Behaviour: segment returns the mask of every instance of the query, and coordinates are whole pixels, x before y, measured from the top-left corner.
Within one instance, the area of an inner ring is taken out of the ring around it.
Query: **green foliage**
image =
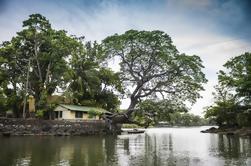
[[[12,91],[9,94],[5,93],[8,97],[7,101],[16,113],[21,107],[17,104],[20,99],[24,97],[24,89],[27,75],[29,69],[29,92],[28,93],[33,95],[36,99],[38,107],[45,107],[47,95],[54,93],[57,87],[61,87],[62,80],[68,67],[65,58],[70,55],[79,44],[79,42],[72,37],[68,36],[65,31],[52,29],[48,20],[43,16],[39,14],[33,14],[29,16],[29,19],[23,22],[23,30],[17,33],[17,36],[13,37],[10,42],[4,42],[0,48],[0,55],[2,63],[0,71],[5,79],[2,88],[6,91]],[[27,68],[28,61],[31,61],[31,69]]]
[[[251,101],[251,53],[246,53],[239,56],[233,58],[226,63],[225,63],[224,67],[228,70],[226,71],[220,71],[219,74],[219,82],[229,87],[231,87],[235,90],[237,95],[244,98],[243,102],[250,103]]]
[[[168,115],[170,116],[170,120],[168,122],[169,125],[174,126],[195,126],[208,125],[209,123],[208,121],[204,119],[199,116],[193,115],[194,114],[185,113],[175,112]]]
[[[162,100],[158,101],[150,100],[146,100],[141,102],[136,106],[137,110],[134,114],[135,118],[140,120],[143,121],[144,119],[145,118],[149,120],[150,118],[154,123],[158,123],[160,121],[169,121],[170,119],[170,115],[171,113],[180,112],[187,112],[188,110],[188,109],[184,104],[177,101]]]
[[[45,113],[45,110],[37,110],[35,114],[36,117],[39,118],[43,118]]]
[[[126,93],[131,100],[131,103],[128,109],[130,114],[140,100],[162,97],[168,100],[179,100],[181,103],[186,101],[195,102],[200,96],[198,91],[203,90],[202,84],[206,82],[205,76],[201,70],[203,67],[201,59],[197,56],[189,56],[184,54],[180,54],[172,42],[171,38],[165,33],[161,31],[144,31],[130,30],[120,35],[116,34],[108,37],[102,42],[107,57],[111,58],[118,57],[120,60],[120,78],[124,86],[127,87]]]
[[[78,38],[73,36],[69,36],[66,31],[53,29],[49,21],[43,16],[39,14],[31,14],[28,19],[23,22],[23,29],[17,35],[7,42],[3,42],[0,48],[0,110],[12,110],[18,115],[24,103],[22,103],[24,96],[33,95],[36,100],[37,117],[43,112],[43,116],[53,110],[54,106],[46,100],[59,89],[65,92],[66,96],[77,104],[89,105],[103,108],[111,112],[117,111],[120,104],[119,95],[127,94],[131,99],[130,109],[138,108],[134,118],[138,121],[150,122],[170,119],[169,113],[188,110],[183,103],[187,101],[194,103],[200,96],[199,91],[203,90],[202,84],[207,81],[202,71],[203,66],[200,58],[194,55],[190,56],[184,54],[180,54],[172,42],[171,38],[165,33],[161,31],[144,31],[130,30],[121,35],[116,34],[106,38],[100,45],[96,42],[84,42],[83,37]],[[106,67],[107,60],[111,57],[119,57],[121,61],[120,65],[121,71],[117,73]],[[29,72],[28,95],[25,91],[25,84]],[[163,100],[145,100],[163,97]],[[28,62],[31,62],[31,67],[28,69]],[[97,113],[93,112],[92,116]]]
[[[135,120],[140,122],[143,123],[147,121],[152,125],[162,125],[158,122],[162,122],[171,126],[194,126],[207,125],[208,121],[198,116],[191,114],[187,113],[188,109],[185,104],[181,103],[178,101],[174,101],[162,100],[158,101],[150,100],[146,100],[139,103],[136,108],[137,108],[136,112],[133,115]]]
[[[135,124],[124,124],[123,123],[122,128],[139,128],[141,127]]]
[[[237,116],[237,123],[241,126],[247,127],[251,127],[251,113],[249,112],[245,112],[243,113],[239,113]]]
[[[97,116],[100,116],[102,113],[99,111],[92,109],[88,111],[88,118],[93,118]]]
[[[220,86],[215,86],[216,92],[217,93],[213,93],[215,101],[214,105],[210,106],[206,108],[205,117],[206,118],[211,118],[213,117],[218,125],[220,126],[224,125],[233,126],[237,125],[237,123],[236,116],[240,108],[240,104],[238,99],[237,96],[233,95],[228,87],[227,87],[223,85],[218,85]]]
[[[3,90],[0,89],[0,112],[4,112],[7,111],[8,107],[7,109],[7,98],[4,93]]]
[[[118,73],[113,72],[111,69],[103,67],[99,65],[103,59],[102,55],[100,55],[100,49],[99,45],[95,42],[92,44],[91,42],[87,42],[83,48],[79,50],[75,51],[70,60],[70,64],[71,68],[67,72],[66,76],[70,84],[67,89],[68,92],[71,92],[71,97],[76,99],[82,104],[86,104],[90,106],[96,106],[101,107],[111,112],[117,109],[120,104],[120,102],[117,96],[114,92],[115,91],[123,93],[123,91],[119,77]]]
[[[111,70],[100,65],[104,60],[102,50],[99,44],[95,42],[87,42],[83,44],[83,37],[77,38],[73,36],[69,36],[65,30],[56,30],[52,28],[50,22],[43,16],[39,14],[31,14],[28,19],[23,22],[23,28],[17,35],[7,42],[3,42],[0,48],[0,107],[3,110],[12,109],[18,115],[21,111],[22,103],[25,91],[25,84],[28,71],[29,73],[28,94],[33,95],[36,100],[36,109],[48,109],[47,97],[56,92],[57,88],[65,91],[65,88],[69,98],[80,103],[88,100],[93,102],[95,106],[99,106],[113,112],[119,106],[120,102],[117,96],[114,92],[115,88],[118,92],[122,92],[122,87],[120,83],[119,75]],[[31,61],[31,68],[28,70],[28,61]]]
[[[220,71],[218,76],[219,84],[216,88],[216,93],[214,93],[215,99],[215,103],[211,106],[207,107],[205,115],[206,118],[214,118],[217,124],[220,126],[226,125],[227,126],[250,126],[250,114],[245,112],[250,109],[251,95],[251,88],[250,90],[251,84],[251,53],[246,53],[239,56],[233,58],[228,61],[224,64],[226,71]]]

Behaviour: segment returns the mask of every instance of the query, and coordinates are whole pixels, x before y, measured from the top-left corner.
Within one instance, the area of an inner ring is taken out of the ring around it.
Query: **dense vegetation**
[[[0,106],[1,111],[5,111],[12,110],[18,118],[22,116],[22,110],[26,110],[26,102],[29,95],[35,96],[36,104],[36,109],[37,113],[47,114],[53,109],[56,104],[61,102],[101,107],[115,113],[111,116],[105,118],[112,123],[141,123],[147,126],[153,119],[160,121],[170,113],[187,111],[185,105],[186,102],[194,103],[200,96],[199,91],[203,90],[203,83],[206,83],[205,75],[201,71],[203,67],[201,59],[195,55],[180,54],[173,44],[171,38],[165,33],[161,31],[144,31],[130,30],[121,35],[115,34],[104,39],[101,43],[84,41],[84,37],[69,36],[65,30],[54,30],[48,20],[43,16],[39,14],[32,14],[29,18],[23,22],[23,30],[19,32],[9,41],[3,42],[0,48],[0,60],[1,64],[0,71]],[[119,97],[128,97],[131,101],[127,110],[120,112],[118,108],[120,104]],[[116,73],[111,69],[107,67],[108,62],[113,58],[118,59],[120,63],[120,71]],[[58,94],[58,99],[52,99],[54,94]],[[140,116],[144,120],[137,120]]]
[[[215,103],[207,108],[205,115],[206,118],[210,118],[214,119],[219,126],[236,127],[251,126],[251,53],[246,53],[239,56],[233,58],[226,62],[224,66],[227,69],[224,71],[219,71],[218,78],[219,82],[217,86],[215,87],[216,91],[213,95],[215,99]]]
[[[83,37],[78,38],[67,35],[66,31],[62,30],[54,30],[46,18],[39,14],[32,14],[27,21],[23,21],[23,30],[17,33],[17,36],[13,37],[11,41],[3,42],[0,48],[0,59],[1,63],[0,74],[0,82],[1,86],[0,93],[1,97],[0,102],[1,111],[13,110],[17,117],[20,117],[23,107],[28,95],[34,96],[36,101],[36,111],[48,112],[52,109],[55,103],[62,102],[62,98],[47,101],[54,93],[59,93],[66,98],[68,103],[93,105],[104,108],[110,111],[118,109],[120,102],[115,92],[122,92],[120,81],[118,74],[107,68],[100,65],[104,59],[100,51],[100,46],[95,42],[84,42]]]
[[[171,39],[168,35],[161,31],[142,31],[130,30],[121,35],[116,34],[108,37],[101,43],[104,47],[107,57],[116,57],[120,59],[120,64],[121,70],[120,77],[123,87],[127,87],[125,93],[131,102],[127,110],[121,114],[116,114],[111,117],[113,122],[125,123],[136,122],[129,117],[139,109],[139,105],[147,99],[151,100],[154,102],[158,102],[161,97],[163,103],[171,103],[179,107],[186,102],[194,103],[200,96],[199,91],[203,90],[202,84],[206,82],[205,75],[201,71],[203,67],[201,59],[197,56],[193,55],[191,56],[184,54],[180,54],[173,44]],[[149,121],[147,119],[144,125],[149,125]],[[155,108],[153,106],[151,111],[155,112]],[[145,114],[147,117],[155,114]]]

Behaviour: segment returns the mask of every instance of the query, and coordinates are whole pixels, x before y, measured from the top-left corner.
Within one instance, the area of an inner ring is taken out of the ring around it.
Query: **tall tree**
[[[29,19],[23,22],[23,30],[17,33],[17,36],[12,38],[11,42],[4,42],[1,48],[0,52],[1,56],[7,60],[2,67],[5,72],[8,76],[8,81],[7,85],[11,84],[11,88],[16,95],[21,92],[24,93],[24,84],[26,80],[27,71],[30,71],[29,76],[30,74],[28,85],[29,93],[35,96],[37,102],[37,106],[44,106],[46,99],[47,95],[50,95],[55,92],[56,88],[60,86],[63,80],[64,73],[68,70],[66,59],[73,51],[77,47],[79,47],[80,43],[72,37],[67,35],[65,31],[61,30],[54,30],[51,26],[48,20],[43,16],[39,14],[33,14],[29,16]],[[29,60],[31,63],[31,69],[28,69],[28,64]]]
[[[169,100],[176,99],[183,102],[186,101],[195,102],[199,96],[200,98],[199,91],[203,89],[202,84],[206,82],[205,76],[201,70],[203,67],[201,59],[197,56],[189,56],[184,54],[180,54],[172,42],[171,38],[165,33],[161,31],[144,31],[130,30],[121,35],[116,34],[103,40],[103,45],[106,51],[107,57],[119,57],[120,61],[121,73],[120,77],[125,87],[127,87],[127,94],[131,101],[127,110],[122,114],[113,116],[112,119],[113,123],[127,122],[131,114],[135,111],[135,107],[139,102],[141,100],[148,98],[155,98],[161,97]]]
[[[44,102],[43,96],[45,99],[47,95],[51,95],[60,84],[63,80],[64,72],[66,72],[67,68],[66,58],[73,52],[75,48],[79,46],[79,43],[72,37],[67,36],[66,32],[62,30],[57,31],[51,28],[49,21],[43,16],[39,14],[32,14],[29,19],[23,22],[24,30],[18,33],[18,37],[23,44],[20,48],[24,55],[26,53],[28,57],[32,62],[32,66],[33,70],[31,73],[30,79],[32,80],[30,83],[30,87],[37,101]]]

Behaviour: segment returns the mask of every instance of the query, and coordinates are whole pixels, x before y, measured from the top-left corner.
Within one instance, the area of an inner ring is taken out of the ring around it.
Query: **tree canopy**
[[[145,99],[161,98],[169,100],[174,100],[195,102],[200,96],[199,91],[203,90],[202,84],[206,82],[205,76],[202,71],[203,66],[200,58],[194,55],[190,56],[185,54],[180,54],[172,42],[171,38],[165,33],[161,31],[144,31],[130,30],[120,35],[116,34],[108,37],[102,43],[108,57],[119,57],[120,61],[120,78],[123,84],[127,88],[126,92],[131,101],[126,113],[129,115],[134,111],[136,104]]]
[[[87,42],[81,50],[76,52],[70,56],[69,63],[70,67],[66,74],[67,76],[67,81],[69,84],[66,93],[71,94],[69,97],[77,99],[79,103],[83,105],[87,105],[98,106],[104,108],[109,111],[113,112],[118,109],[120,102],[118,98],[113,91],[117,91],[117,93],[122,93],[123,91],[119,77],[118,73],[113,72],[110,68],[103,67],[99,64],[104,60],[101,53],[100,46],[95,42],[92,44],[91,42]]]
[[[243,101],[247,102],[247,104],[250,104],[251,100],[251,53],[248,53],[248,52],[238,56],[237,56],[231,59],[224,64],[224,66],[227,70],[226,71],[222,71],[222,69],[219,73],[219,82],[225,85],[234,89],[239,97],[243,97],[244,99]]]
[[[246,53],[239,56],[232,58],[224,64],[225,70],[219,71],[218,78],[219,81],[218,86],[215,87],[217,93],[214,93],[215,99],[215,103],[207,108],[205,116],[207,118],[214,118],[219,126],[227,125],[228,126],[245,126],[250,125],[251,116],[250,112],[251,104],[250,105],[251,98],[250,94],[251,90],[250,91],[251,83],[251,53]]]
[[[6,110],[10,109],[17,113],[20,113],[21,107],[24,103],[23,100],[24,96],[32,95],[36,98],[36,109],[47,109],[47,98],[55,93],[66,92],[71,95],[70,97],[76,98],[78,104],[83,102],[82,100],[96,101],[97,106],[105,108],[111,111],[116,109],[120,103],[118,97],[112,92],[112,87],[120,88],[118,77],[116,73],[107,68],[100,66],[99,63],[102,59],[98,43],[84,42],[83,37],[77,38],[78,37],[68,35],[66,31],[53,29],[49,21],[43,16],[39,14],[31,14],[28,19],[23,22],[23,29],[14,37],[9,41],[3,42],[0,48],[0,58],[1,66],[0,70],[1,96],[2,94],[1,106]],[[26,94],[25,88],[28,80],[28,90]],[[103,96],[110,96],[108,98]]]
[[[106,38],[100,43],[88,41],[86,42],[83,37],[79,37],[68,35],[66,31],[54,29],[46,18],[39,14],[31,14],[28,19],[23,22],[23,29],[14,37],[9,41],[3,42],[0,48],[0,85],[1,83],[0,96],[4,99],[0,101],[1,107],[5,110],[11,109],[20,114],[21,106],[26,104],[25,99],[28,95],[33,95],[36,100],[36,110],[42,110],[51,110],[51,103],[47,100],[54,94],[61,93],[60,102],[63,96],[69,99],[71,103],[101,107],[113,112],[119,112],[120,96],[125,95],[132,100],[126,111],[121,113],[116,113],[108,118],[115,123],[121,123],[128,122],[135,111],[141,109],[145,113],[154,115],[158,111],[159,118],[164,117],[165,113],[180,110],[186,110],[185,102],[194,103],[200,96],[199,92],[203,89],[203,83],[206,83],[205,75],[202,71],[203,67],[201,59],[195,55],[188,55],[178,52],[171,39],[166,33],[157,30],[153,31],[144,31],[130,30],[120,35],[116,34]],[[110,58],[115,58],[118,57],[120,64],[120,72],[115,72],[107,66]],[[116,121],[114,117],[121,117]]]

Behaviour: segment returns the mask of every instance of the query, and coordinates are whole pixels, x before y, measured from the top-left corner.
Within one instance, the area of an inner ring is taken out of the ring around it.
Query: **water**
[[[242,138],[235,136],[227,136],[215,134],[204,134],[199,132],[206,127],[196,127],[192,128],[166,128],[148,129],[145,134],[110,136],[96,136],[74,137],[47,137],[43,136],[29,137],[0,137],[0,166],[13,166],[20,165],[24,166],[28,165],[37,166],[66,166],[70,165],[77,166],[82,166],[86,165],[95,166],[163,166],[167,165],[170,166],[230,166],[234,165],[239,166],[251,166],[251,138]]]

